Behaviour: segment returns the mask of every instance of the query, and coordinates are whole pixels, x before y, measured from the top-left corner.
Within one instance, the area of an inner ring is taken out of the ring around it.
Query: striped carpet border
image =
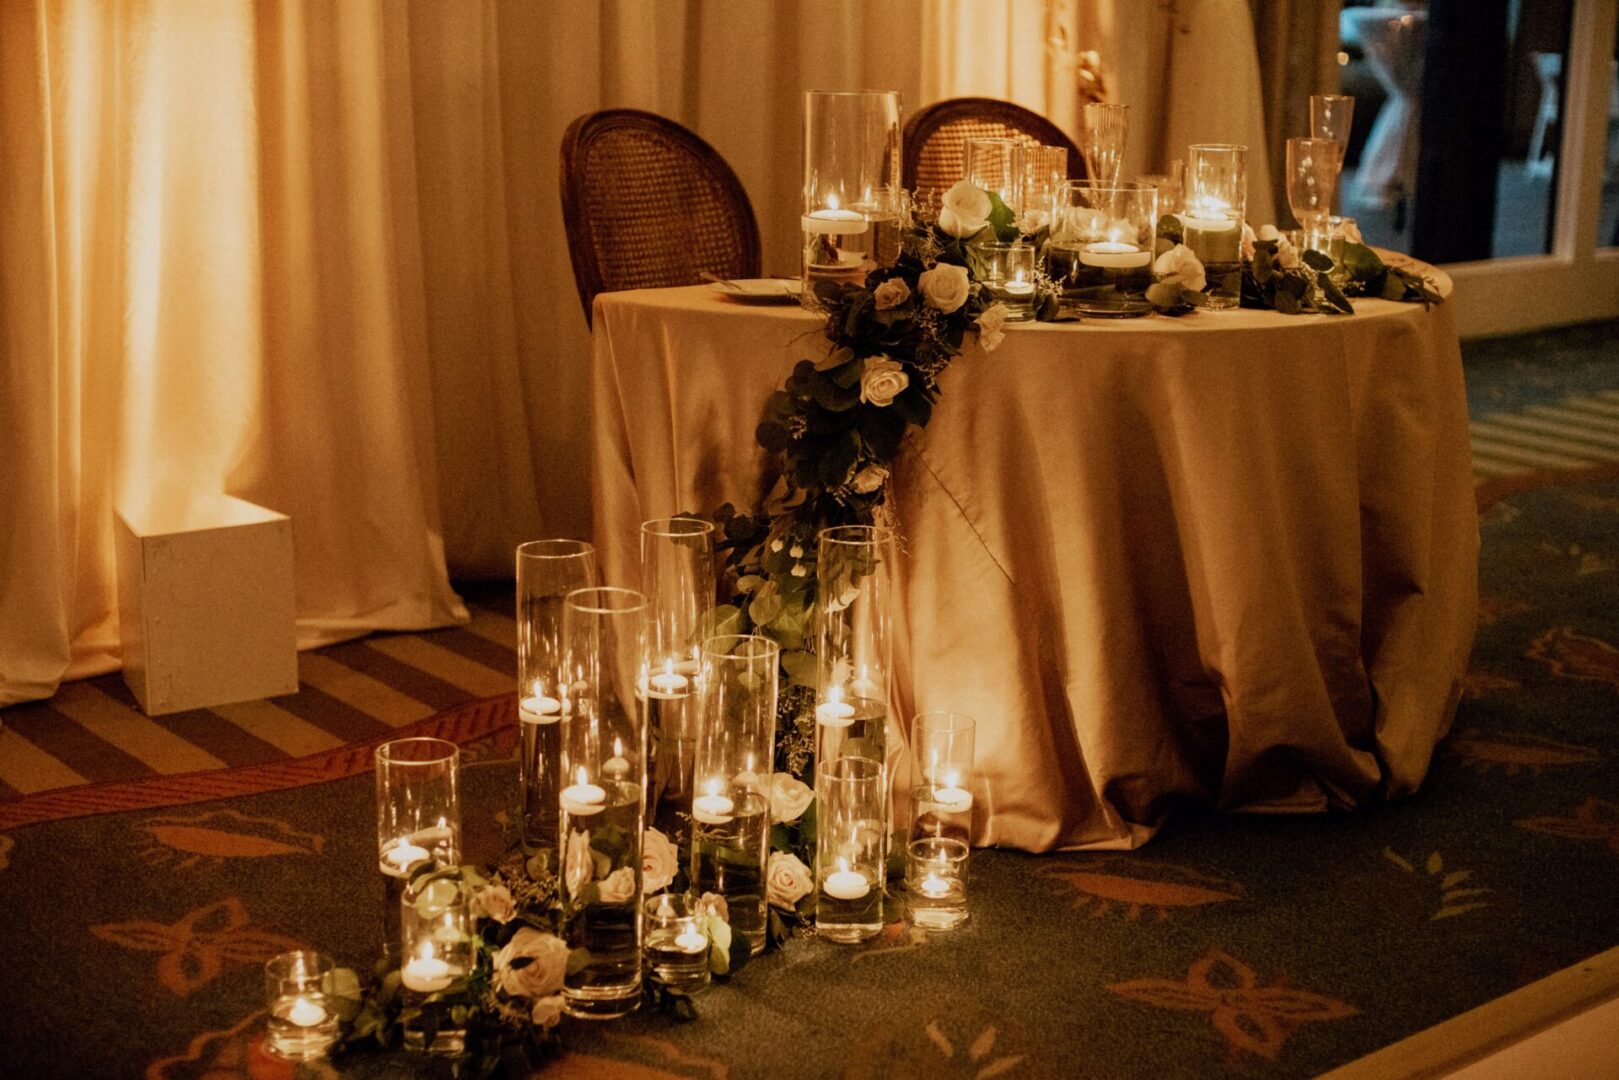
[[[251,769],[290,767],[357,746],[371,746],[468,704],[515,692],[515,629],[507,585],[494,600],[473,601],[471,626],[408,634],[381,634],[298,655],[300,689],[293,695],[150,717],[141,712],[119,673],[65,684],[53,698],[0,710],[0,814],[16,801],[65,790],[107,790],[109,786],[183,777],[194,786],[200,777]]]
[[[135,810],[175,806],[290,789],[365,774],[372,769],[374,747],[390,738],[433,737],[464,744],[514,729],[517,721],[515,693],[510,693],[464,705],[365,743],[349,745],[303,759],[239,768],[63,788],[0,803],[0,831],[41,822]]]
[[[1603,390],[1569,397],[1555,404],[1530,404],[1519,410],[1487,414],[1469,422],[1475,487],[1524,474],[1573,473],[1619,462],[1619,390]]]

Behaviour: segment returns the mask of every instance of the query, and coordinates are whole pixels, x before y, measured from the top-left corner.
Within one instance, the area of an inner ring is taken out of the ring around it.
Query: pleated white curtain
[[[0,705],[51,694],[61,680],[114,669],[119,661],[113,516],[231,493],[292,516],[300,645],[304,647],[376,629],[418,629],[465,619],[449,576],[509,576],[514,544],[538,536],[588,536],[588,342],[571,275],[558,200],[560,135],[575,115],[627,105],[663,113],[699,131],[733,164],[756,205],[770,272],[796,271],[800,93],[806,88],[897,87],[907,107],[966,92],[1013,98],[1076,129],[1072,72],[1046,42],[1054,18],[1109,50],[1110,12],[1149,7],[1115,0],[777,0],[13,0],[0,4]]]

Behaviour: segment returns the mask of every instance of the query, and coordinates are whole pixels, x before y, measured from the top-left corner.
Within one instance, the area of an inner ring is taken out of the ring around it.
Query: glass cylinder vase
[[[1049,227],[1062,185],[1068,178],[1068,152],[1065,147],[1047,146],[1032,142],[1024,142],[1014,152],[1014,172],[1016,179],[1016,201],[1018,230],[1024,237],[1033,237]]]
[[[520,738],[518,746],[521,813],[521,840],[526,856],[540,858],[550,869],[559,841],[558,801],[560,757],[560,719],[567,708],[568,694],[562,678],[562,603],[568,592],[597,585],[598,567],[594,545],[581,541],[556,539],[526,542],[516,549],[518,675]]]
[[[975,245],[982,269],[982,283],[993,299],[1005,305],[1007,310],[1007,321],[1016,322],[1034,319],[1036,252],[1032,243],[1016,242],[983,242]]]
[[[644,690],[648,705],[651,750],[648,773],[647,814],[650,821],[683,849],[690,838],[684,816],[690,809],[697,722],[695,689],[699,666],[699,644],[716,603],[713,524],[688,516],[649,520],[641,525],[641,581],[648,602],[648,675]]]
[[[892,613],[896,544],[893,530],[879,526],[849,525],[823,529],[818,536],[816,617],[817,699],[817,763],[847,756],[871,759],[881,765],[886,764],[886,734],[892,654]]]
[[[803,271],[802,304],[816,311],[821,308],[817,285],[860,284],[873,268],[891,266],[900,255],[901,135],[898,91],[864,91],[844,92],[806,91],[804,100]]]
[[[965,138],[963,146],[963,178],[980,189],[996,196],[1007,206],[1015,210],[1018,205],[1018,169],[1020,162],[1021,139],[997,137]]]
[[[1241,288],[1242,230],[1246,209],[1246,146],[1225,144],[1200,144],[1189,147],[1184,210],[1180,216],[1185,244],[1204,266],[1207,280],[1208,307],[1219,310],[1239,307]]]
[[[648,737],[646,698],[640,687],[646,675],[648,601],[642,593],[618,588],[594,588],[571,592],[564,602],[563,629],[566,674],[572,689],[570,713],[562,719],[560,818],[560,890],[564,940],[587,960],[571,967],[564,984],[564,1007],[569,1014],[590,1019],[623,1016],[638,1007],[641,989],[642,935],[642,856],[645,765]]]
[[[694,894],[715,893],[726,899],[732,932],[743,936],[753,954],[763,951],[767,936],[766,866],[769,852],[770,794],[777,709],[779,645],[768,638],[754,634],[711,637],[702,644],[700,714],[696,763],[696,793],[692,801],[691,883]]]
[[[817,901],[816,908],[817,935],[838,943],[854,943],[868,939],[882,930],[886,858],[887,806],[885,769],[876,761],[862,757],[845,757],[816,762],[817,847],[816,862]]]
[[[906,858],[907,911],[912,924],[931,930],[951,930],[967,919],[966,872],[971,836],[972,787],[975,721],[964,713],[930,712],[915,716],[911,732],[911,824],[908,834]]]
[[[422,871],[459,865],[461,846],[458,778],[459,748],[449,741],[431,738],[411,738],[387,742],[377,747],[374,756],[377,815],[378,864],[385,881],[383,951],[386,956],[395,956],[399,939],[398,912],[406,881]]]
[[[463,988],[476,963],[472,895],[456,869],[415,878],[401,898],[401,983],[406,996],[419,1005],[441,994],[454,994]],[[433,1024],[422,1024],[420,1016],[404,1026],[405,1049],[455,1055],[466,1050],[466,1026],[444,1023],[447,1012]]]
[[[1153,265],[1157,218],[1157,191],[1153,186],[1141,183],[1104,184],[1090,180],[1065,182],[1045,253],[1048,274],[1060,287],[1064,305],[1084,315],[1103,317],[1130,317],[1148,314],[1152,310],[1144,295],[1154,280]]]
[[[335,968],[331,959],[317,952],[300,950],[278,954],[265,965],[267,1020],[265,1050],[273,1056],[290,1061],[309,1061],[326,1057],[339,1034],[338,1004],[328,993],[328,983]]]

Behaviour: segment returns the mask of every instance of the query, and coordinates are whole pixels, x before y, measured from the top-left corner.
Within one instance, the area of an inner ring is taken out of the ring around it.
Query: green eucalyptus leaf
[[[1331,257],[1315,249],[1306,249],[1301,257],[1304,264],[1320,273],[1329,273],[1336,265]]]

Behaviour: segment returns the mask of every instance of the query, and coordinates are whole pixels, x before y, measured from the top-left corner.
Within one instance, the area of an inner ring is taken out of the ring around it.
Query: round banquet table
[[[1013,325],[995,353],[971,349],[946,371],[931,425],[910,434],[889,488],[901,535],[893,715],[950,708],[978,718],[975,842],[1040,851],[1061,847],[1137,847],[1178,803],[1271,812],[1351,807],[1415,790],[1452,718],[1475,628],[1478,539],[1460,353],[1450,307],[1358,299],[1354,316],[1292,316],[1245,310],[1119,321]],[[596,538],[608,583],[636,582],[639,523],[653,517],[759,503],[775,479],[753,433],[765,402],[799,360],[825,354],[822,319],[796,307],[744,306],[699,286],[601,294],[594,309],[594,500]],[[1450,280],[1424,267],[1446,295]]]

